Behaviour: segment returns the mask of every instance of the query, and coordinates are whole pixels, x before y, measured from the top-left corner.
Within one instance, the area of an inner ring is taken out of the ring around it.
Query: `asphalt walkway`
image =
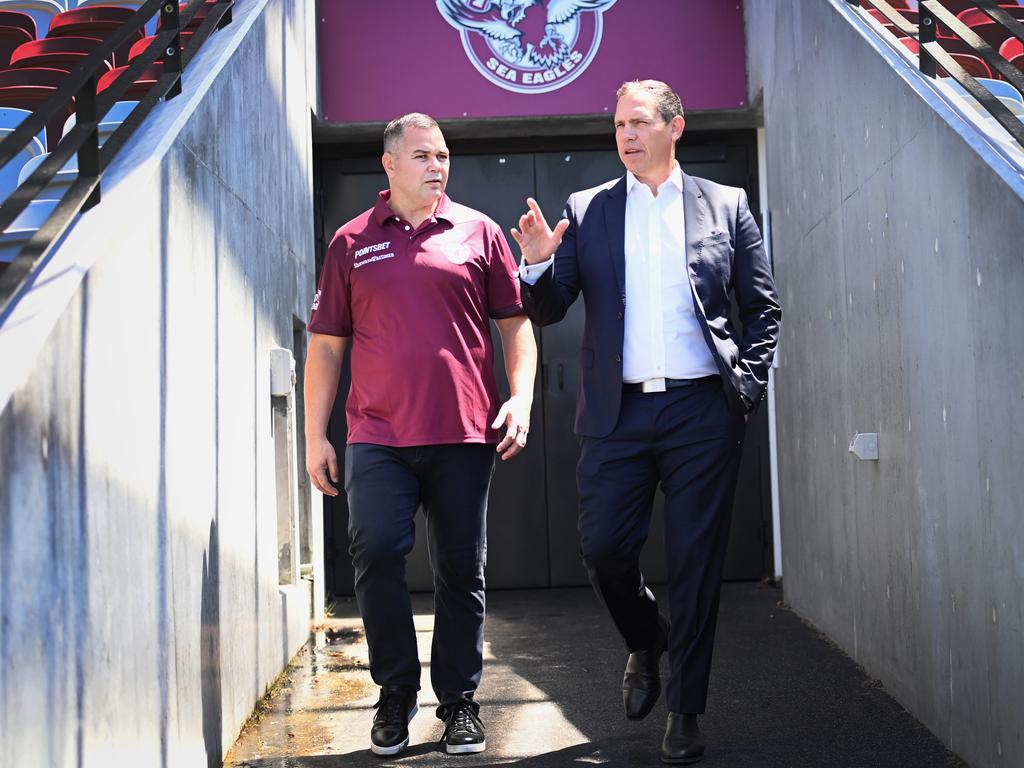
[[[477,697],[487,732],[488,750],[478,755],[448,756],[437,749],[442,725],[434,716],[435,700],[429,686],[429,656],[432,620],[430,595],[416,595],[414,602],[424,672],[419,714],[411,725],[411,746],[398,758],[377,758],[368,751],[368,734],[377,690],[368,676],[366,648],[354,602],[339,605],[328,633],[317,633],[268,702],[263,716],[244,730],[224,764],[233,768],[357,768],[510,765],[538,768],[596,765],[617,767],[657,765],[666,712],[662,700],[645,722],[627,722],[621,709],[621,679],[626,653],[592,591],[585,589],[490,592],[483,678]],[[726,768],[942,768],[964,765],[853,662],[781,604],[781,590],[758,584],[725,584],[723,591],[708,712],[701,722],[709,747],[703,766]]]

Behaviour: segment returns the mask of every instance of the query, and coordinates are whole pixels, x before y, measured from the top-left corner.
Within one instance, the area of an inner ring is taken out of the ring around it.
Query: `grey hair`
[[[667,124],[676,116],[684,117],[684,113],[680,98],[666,83],[658,80],[647,79],[645,80],[634,80],[623,83],[616,93],[616,98],[620,99],[625,94],[636,91],[647,93],[655,97],[657,110]]]
[[[411,127],[424,129],[439,128],[438,124],[434,118],[422,113],[413,112],[403,115],[391,121],[384,130],[383,139],[384,151],[390,153],[394,152],[403,135],[406,128]]]

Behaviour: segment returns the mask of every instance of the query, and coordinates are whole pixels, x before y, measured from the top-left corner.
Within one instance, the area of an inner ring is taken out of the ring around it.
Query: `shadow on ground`
[[[354,603],[339,607],[346,615],[332,621],[333,643],[321,633],[299,659],[262,721],[245,730],[224,763],[234,768],[383,768],[387,766],[471,766],[512,765],[539,768],[593,765],[625,767],[657,765],[666,712],[663,701],[643,723],[627,722],[621,711],[621,675],[626,655],[599,603],[588,589],[490,593],[489,598],[485,673],[478,695],[488,733],[488,750],[478,755],[448,756],[437,749],[442,726],[432,713],[436,702],[429,687],[429,667],[425,662],[420,713],[411,725],[411,747],[398,758],[377,758],[367,750],[369,726],[378,689],[371,682]],[[710,746],[704,765],[726,768],[941,768],[964,765],[847,657],[781,605],[781,590],[758,584],[726,584],[723,593],[708,712],[701,722]],[[431,607],[429,595],[414,600],[422,661],[429,662]]]

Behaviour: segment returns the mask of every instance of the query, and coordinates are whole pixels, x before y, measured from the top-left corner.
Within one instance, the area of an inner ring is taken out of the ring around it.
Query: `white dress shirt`
[[[687,275],[682,171],[676,163],[670,176],[659,188],[657,197],[629,171],[626,176],[627,192],[625,218],[625,310],[624,319],[623,380],[630,383],[661,378],[681,379],[708,376],[719,372],[695,314],[690,284]],[[553,258],[534,265],[520,264],[521,280],[532,285],[553,262]]]

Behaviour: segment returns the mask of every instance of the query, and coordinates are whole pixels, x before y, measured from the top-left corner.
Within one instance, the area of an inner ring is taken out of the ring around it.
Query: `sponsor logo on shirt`
[[[357,269],[365,265],[389,259],[394,258],[394,253],[386,253],[384,254],[378,254],[354,263],[353,268]]]
[[[354,259],[353,268],[357,269],[367,264],[389,259],[394,257],[394,253],[388,253],[382,254],[378,252],[389,249],[391,241],[384,241],[357,249],[354,253]]]
[[[371,253],[375,253],[386,249],[391,245],[390,241],[385,241],[361,248],[355,251],[354,258],[357,260],[366,255]]]
[[[439,13],[460,32],[463,48],[474,67],[489,81],[501,88],[518,93],[545,93],[564,87],[585,71],[599,50],[602,34],[602,16],[617,0],[553,0],[545,5],[534,0],[436,0]]]

